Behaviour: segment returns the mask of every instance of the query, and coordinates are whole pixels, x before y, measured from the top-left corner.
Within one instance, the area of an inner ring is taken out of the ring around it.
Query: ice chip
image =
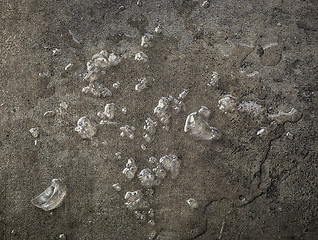
[[[33,205],[46,211],[49,211],[54,209],[60,206],[63,200],[67,193],[66,186],[60,179],[53,179],[51,185],[43,192],[39,195],[30,201]]]
[[[219,132],[216,128],[209,126],[209,125],[205,119],[206,118],[196,112],[193,113],[189,114],[186,120],[185,126],[184,128],[184,132],[188,133],[193,136],[199,139],[206,140],[216,140],[220,138],[221,137]],[[205,116],[209,115],[210,114],[204,113]]]
[[[87,116],[84,116],[80,118],[77,123],[77,128],[76,126],[75,131],[77,131],[83,139],[86,139],[91,138],[96,134],[97,130],[95,126],[89,119]]]

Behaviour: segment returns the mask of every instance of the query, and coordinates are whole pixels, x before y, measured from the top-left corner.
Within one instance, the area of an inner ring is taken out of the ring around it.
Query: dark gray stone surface
[[[149,239],[151,232],[156,231],[156,239],[317,239],[318,231],[317,175],[318,171],[317,112],[318,101],[317,42],[317,1],[248,0],[180,1],[159,0],[123,1],[78,1],[23,1],[1,0],[0,4],[1,14],[0,28],[1,80],[0,99],[0,239],[107,239]],[[133,158],[138,168],[137,175],[142,169],[151,167],[147,160],[152,156],[158,159],[167,154],[175,154],[181,163],[179,175],[175,178],[169,171],[161,184],[152,188],[153,193],[141,185],[137,176],[130,182],[122,173],[128,158]],[[112,90],[112,96],[100,97],[83,93],[81,89],[88,85],[86,63],[102,50],[115,53],[122,61],[118,64],[96,71],[95,87],[99,84]],[[47,212],[32,205],[31,200],[46,189],[54,178],[60,178],[67,187],[67,194],[58,208]],[[221,134],[221,139],[208,141],[183,131],[188,114],[199,111],[201,106],[206,106],[212,114],[203,120],[205,129],[213,125]],[[168,132],[154,112],[160,97],[177,97],[184,89],[188,90],[181,112],[167,111],[171,116]],[[141,190],[150,207],[131,210],[125,206],[125,192]],[[78,119],[87,115],[98,132],[92,137],[84,140],[75,130]],[[101,125],[97,113],[103,110],[107,103],[116,103],[115,117],[111,121],[118,123]],[[148,144],[143,138],[145,121],[149,116],[157,123],[154,141]],[[234,108],[224,113],[217,102],[226,95],[234,96]],[[127,125],[135,127],[134,138],[120,137],[120,127]],[[147,211],[152,207],[155,216],[148,215],[145,222],[135,217],[134,210]],[[147,78],[147,88],[135,92],[135,86],[142,77]],[[142,36],[147,33],[153,35],[147,48],[140,46]],[[147,62],[133,60],[135,54],[141,51],[149,57]],[[189,198],[194,198],[198,206],[192,208],[186,203]],[[39,127],[39,137],[32,136],[28,130]],[[118,192],[111,186],[118,182],[122,189]],[[111,86],[117,81],[121,83],[118,89]],[[156,225],[146,223],[150,218]],[[159,25],[162,32],[154,32]],[[121,151],[121,160],[115,155]],[[127,114],[120,110],[126,106]],[[140,147],[146,143],[145,151]]]

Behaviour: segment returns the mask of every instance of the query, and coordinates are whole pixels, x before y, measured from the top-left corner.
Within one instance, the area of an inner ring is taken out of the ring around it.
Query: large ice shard
[[[30,201],[33,205],[46,211],[49,211],[54,209],[60,206],[63,200],[67,193],[66,185],[59,179],[53,179],[51,185],[43,192],[39,195]]]

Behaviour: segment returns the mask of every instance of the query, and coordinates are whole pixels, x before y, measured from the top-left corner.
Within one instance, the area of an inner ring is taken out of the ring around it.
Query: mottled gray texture
[[[317,116],[318,96],[317,1],[246,0],[242,1],[232,0],[197,1],[141,0],[142,4],[135,1],[71,1],[31,0],[23,1],[1,0],[0,4],[1,14],[0,25],[1,81],[0,98],[0,239],[58,239],[79,240],[147,239],[155,229],[158,235],[156,239],[196,239],[200,240],[223,239],[315,239],[318,234],[318,205],[317,201],[318,165]],[[122,172],[129,158],[133,158],[138,168],[137,174],[144,168],[155,168],[147,160],[152,156],[158,158],[174,153],[178,158],[178,172],[175,176],[168,171],[159,184],[146,191],[137,177],[130,181]],[[222,134],[220,139],[205,140],[194,137],[184,131],[185,122],[188,115],[199,110],[203,105],[211,111],[205,120]],[[108,66],[104,74],[98,70],[93,88],[97,90],[96,94],[86,94],[81,90],[89,84],[83,79],[87,69],[86,63],[102,50],[128,57]],[[47,213],[32,205],[31,200],[46,189],[54,178],[60,178],[67,187],[67,194],[61,206]],[[125,192],[142,190],[144,204],[136,214],[125,206]],[[84,140],[75,129],[78,120],[86,115],[96,127],[96,134]],[[173,96],[162,121],[153,112],[160,98]],[[96,115],[111,103],[115,103],[114,117],[100,126],[101,119]],[[232,95],[237,102],[231,111],[224,113],[217,103],[226,95]],[[152,131],[150,144],[144,138],[146,121],[149,117],[157,122],[156,131]],[[135,126],[134,138],[120,137],[120,126]],[[279,112],[289,113],[294,107],[298,113],[289,117],[276,117]],[[148,57],[135,62],[134,54],[141,51]],[[189,91],[180,104],[177,99],[184,89]],[[142,37],[150,33],[146,46],[140,46]],[[146,86],[134,90],[143,78],[147,79]],[[33,128],[39,128],[39,135],[35,137],[28,131]],[[190,207],[186,200],[193,198],[198,207]],[[97,94],[107,87],[113,94]],[[112,185],[117,183],[120,187],[117,192]],[[155,212],[148,213],[147,203]],[[162,32],[154,30],[159,25]]]

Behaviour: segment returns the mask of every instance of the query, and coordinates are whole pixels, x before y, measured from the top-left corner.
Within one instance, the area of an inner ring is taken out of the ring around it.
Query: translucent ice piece
[[[120,132],[120,136],[122,137],[126,137],[125,136],[129,138],[130,139],[134,139],[134,135],[135,127],[133,126],[126,125],[122,127],[120,127],[121,134]]]
[[[66,185],[59,179],[53,179],[51,185],[42,193],[30,201],[33,205],[46,211],[49,211],[59,207],[67,193]]]
[[[126,200],[125,205],[128,209],[134,210],[141,209],[145,209],[149,208],[149,202],[145,199],[143,193],[139,190],[138,190],[131,192],[127,192],[125,195],[124,199]]]
[[[165,116],[166,114],[167,116],[166,111],[168,107],[169,102],[167,98],[166,97],[162,97],[159,101],[157,106],[155,107],[154,112],[157,116],[159,118],[161,118]]]
[[[132,180],[134,178],[138,168],[137,167],[135,162],[134,159],[130,158],[129,158],[126,164],[126,168],[123,170],[123,174],[127,176],[126,177],[130,180]]]
[[[204,117],[196,112],[189,114],[186,120],[185,126],[184,128],[184,132],[186,132],[193,136],[203,140],[216,140],[220,138],[220,134],[218,130],[216,128],[209,126]]]
[[[136,52],[135,59],[137,61],[147,62],[148,61],[148,57],[145,53],[141,52],[138,52],[137,54]]]
[[[226,95],[218,101],[219,107],[219,109],[225,113],[233,112],[236,108],[237,103],[236,98],[230,95]]]
[[[216,72],[212,72],[211,78],[209,83],[206,85],[211,86],[212,86],[216,85],[219,81],[219,74]]]
[[[39,135],[39,128],[37,127],[33,128],[32,127],[29,131],[34,138],[37,138]]]
[[[93,123],[91,122],[87,116],[84,116],[80,118],[77,123],[77,128],[76,126],[75,131],[77,131],[83,139],[91,138],[92,137],[96,134],[97,130]]]
[[[143,37],[142,35],[141,42],[141,46],[144,47],[148,47],[150,45],[150,41],[153,37],[154,36],[148,33],[146,33]]]
[[[160,163],[162,166],[156,168],[158,169],[154,169],[155,172],[159,179],[160,177],[161,179],[165,177],[165,173],[164,169],[167,169],[166,170],[171,172],[171,176],[174,180],[179,174],[181,165],[181,162],[176,155],[172,154],[168,154],[170,155],[166,155],[160,158]],[[162,167],[164,168],[163,170]]]
[[[140,83],[136,84],[135,89],[137,92],[141,92],[143,89],[147,88],[147,79],[145,78],[140,78],[142,79],[138,79],[138,82]]]
[[[193,209],[198,208],[198,206],[199,206],[197,201],[195,199],[191,198],[190,198],[187,200],[186,201],[189,206],[189,207]]]
[[[164,179],[166,176],[166,172],[164,168],[160,163],[158,166],[152,169],[152,170],[155,174],[157,178],[162,179]]]
[[[104,119],[105,117],[111,120],[112,119],[114,118],[115,112],[115,104],[113,103],[109,103],[111,104],[106,104],[104,111],[105,112],[98,112],[97,114],[100,118]]]
[[[149,188],[155,185],[155,175],[150,169],[146,168],[147,169],[143,169],[138,175],[138,177],[142,186]]]

